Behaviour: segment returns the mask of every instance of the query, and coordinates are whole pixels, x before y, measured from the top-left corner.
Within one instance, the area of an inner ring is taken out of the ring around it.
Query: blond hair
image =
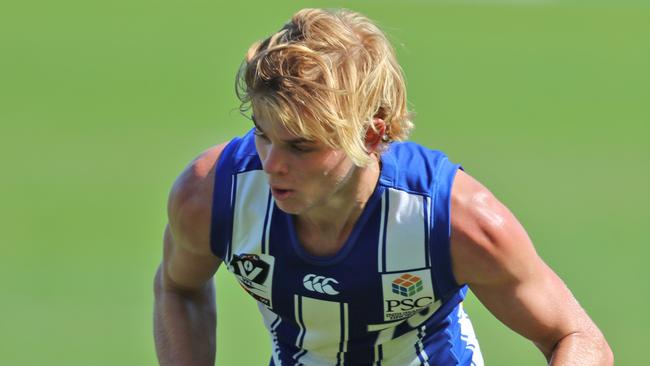
[[[278,120],[293,134],[323,142],[330,147],[343,149],[356,165],[365,167],[371,160],[365,146],[365,137],[368,129],[376,130],[372,121],[376,117],[383,119],[386,124],[386,142],[406,139],[413,126],[406,102],[406,88],[401,68],[396,59],[394,50],[383,32],[367,18],[357,13],[347,10],[304,9],[297,12],[282,29],[265,40],[254,43],[250,48],[237,76],[236,91],[241,103],[240,109],[244,114],[253,108],[258,118],[269,118],[274,121]]]

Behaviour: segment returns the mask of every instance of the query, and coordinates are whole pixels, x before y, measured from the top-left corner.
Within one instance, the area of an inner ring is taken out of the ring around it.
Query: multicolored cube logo
[[[420,277],[407,273],[405,273],[393,281],[391,285],[393,294],[394,293],[405,297],[409,297],[423,290],[423,283]]]

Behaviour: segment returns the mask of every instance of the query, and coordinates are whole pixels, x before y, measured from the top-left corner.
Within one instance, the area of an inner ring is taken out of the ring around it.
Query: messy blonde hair
[[[292,134],[323,142],[330,147],[343,149],[357,166],[366,166],[371,159],[365,145],[365,138],[368,128],[376,131],[373,121],[375,117],[383,119],[386,124],[386,135],[383,142],[406,139],[413,126],[406,102],[406,92],[404,78],[393,49],[383,32],[367,18],[357,13],[347,10],[304,9],[297,12],[283,28],[265,40],[254,43],[250,48],[237,76],[236,90],[241,103],[240,109],[244,114],[253,108],[257,118],[267,118],[274,121],[280,121]]]

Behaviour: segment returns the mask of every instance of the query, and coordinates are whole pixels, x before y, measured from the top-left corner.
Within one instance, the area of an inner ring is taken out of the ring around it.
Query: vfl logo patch
[[[319,276],[314,274],[307,274],[303,279],[304,286],[307,290],[323,294],[336,295],[340,293],[331,284],[338,284],[339,282],[332,278],[328,278],[323,276]]]
[[[271,308],[271,302],[272,276],[274,261],[274,257],[262,254],[240,254],[238,255],[233,255],[232,259],[229,264],[229,269],[236,277],[242,287],[253,297],[267,306]]]
[[[269,268],[269,264],[261,260],[258,255],[250,254],[243,254],[239,256],[234,255],[230,265],[233,266],[233,273],[241,277],[244,284],[248,287],[253,288],[257,285],[262,285],[268,276]]]
[[[405,273],[393,281],[392,282],[392,292],[406,297],[412,296],[419,292],[423,289],[423,283],[420,277],[407,273]]]
[[[435,298],[429,269],[398,273],[382,274],[382,286],[384,309],[384,321],[396,321],[411,317],[434,303]],[[440,304],[439,300],[435,305],[436,309]]]

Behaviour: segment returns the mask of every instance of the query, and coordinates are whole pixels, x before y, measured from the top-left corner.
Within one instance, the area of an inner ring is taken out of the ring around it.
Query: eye
[[[291,145],[291,149],[297,152],[303,153],[307,153],[308,152],[313,151],[313,148],[304,146],[302,145]]]

